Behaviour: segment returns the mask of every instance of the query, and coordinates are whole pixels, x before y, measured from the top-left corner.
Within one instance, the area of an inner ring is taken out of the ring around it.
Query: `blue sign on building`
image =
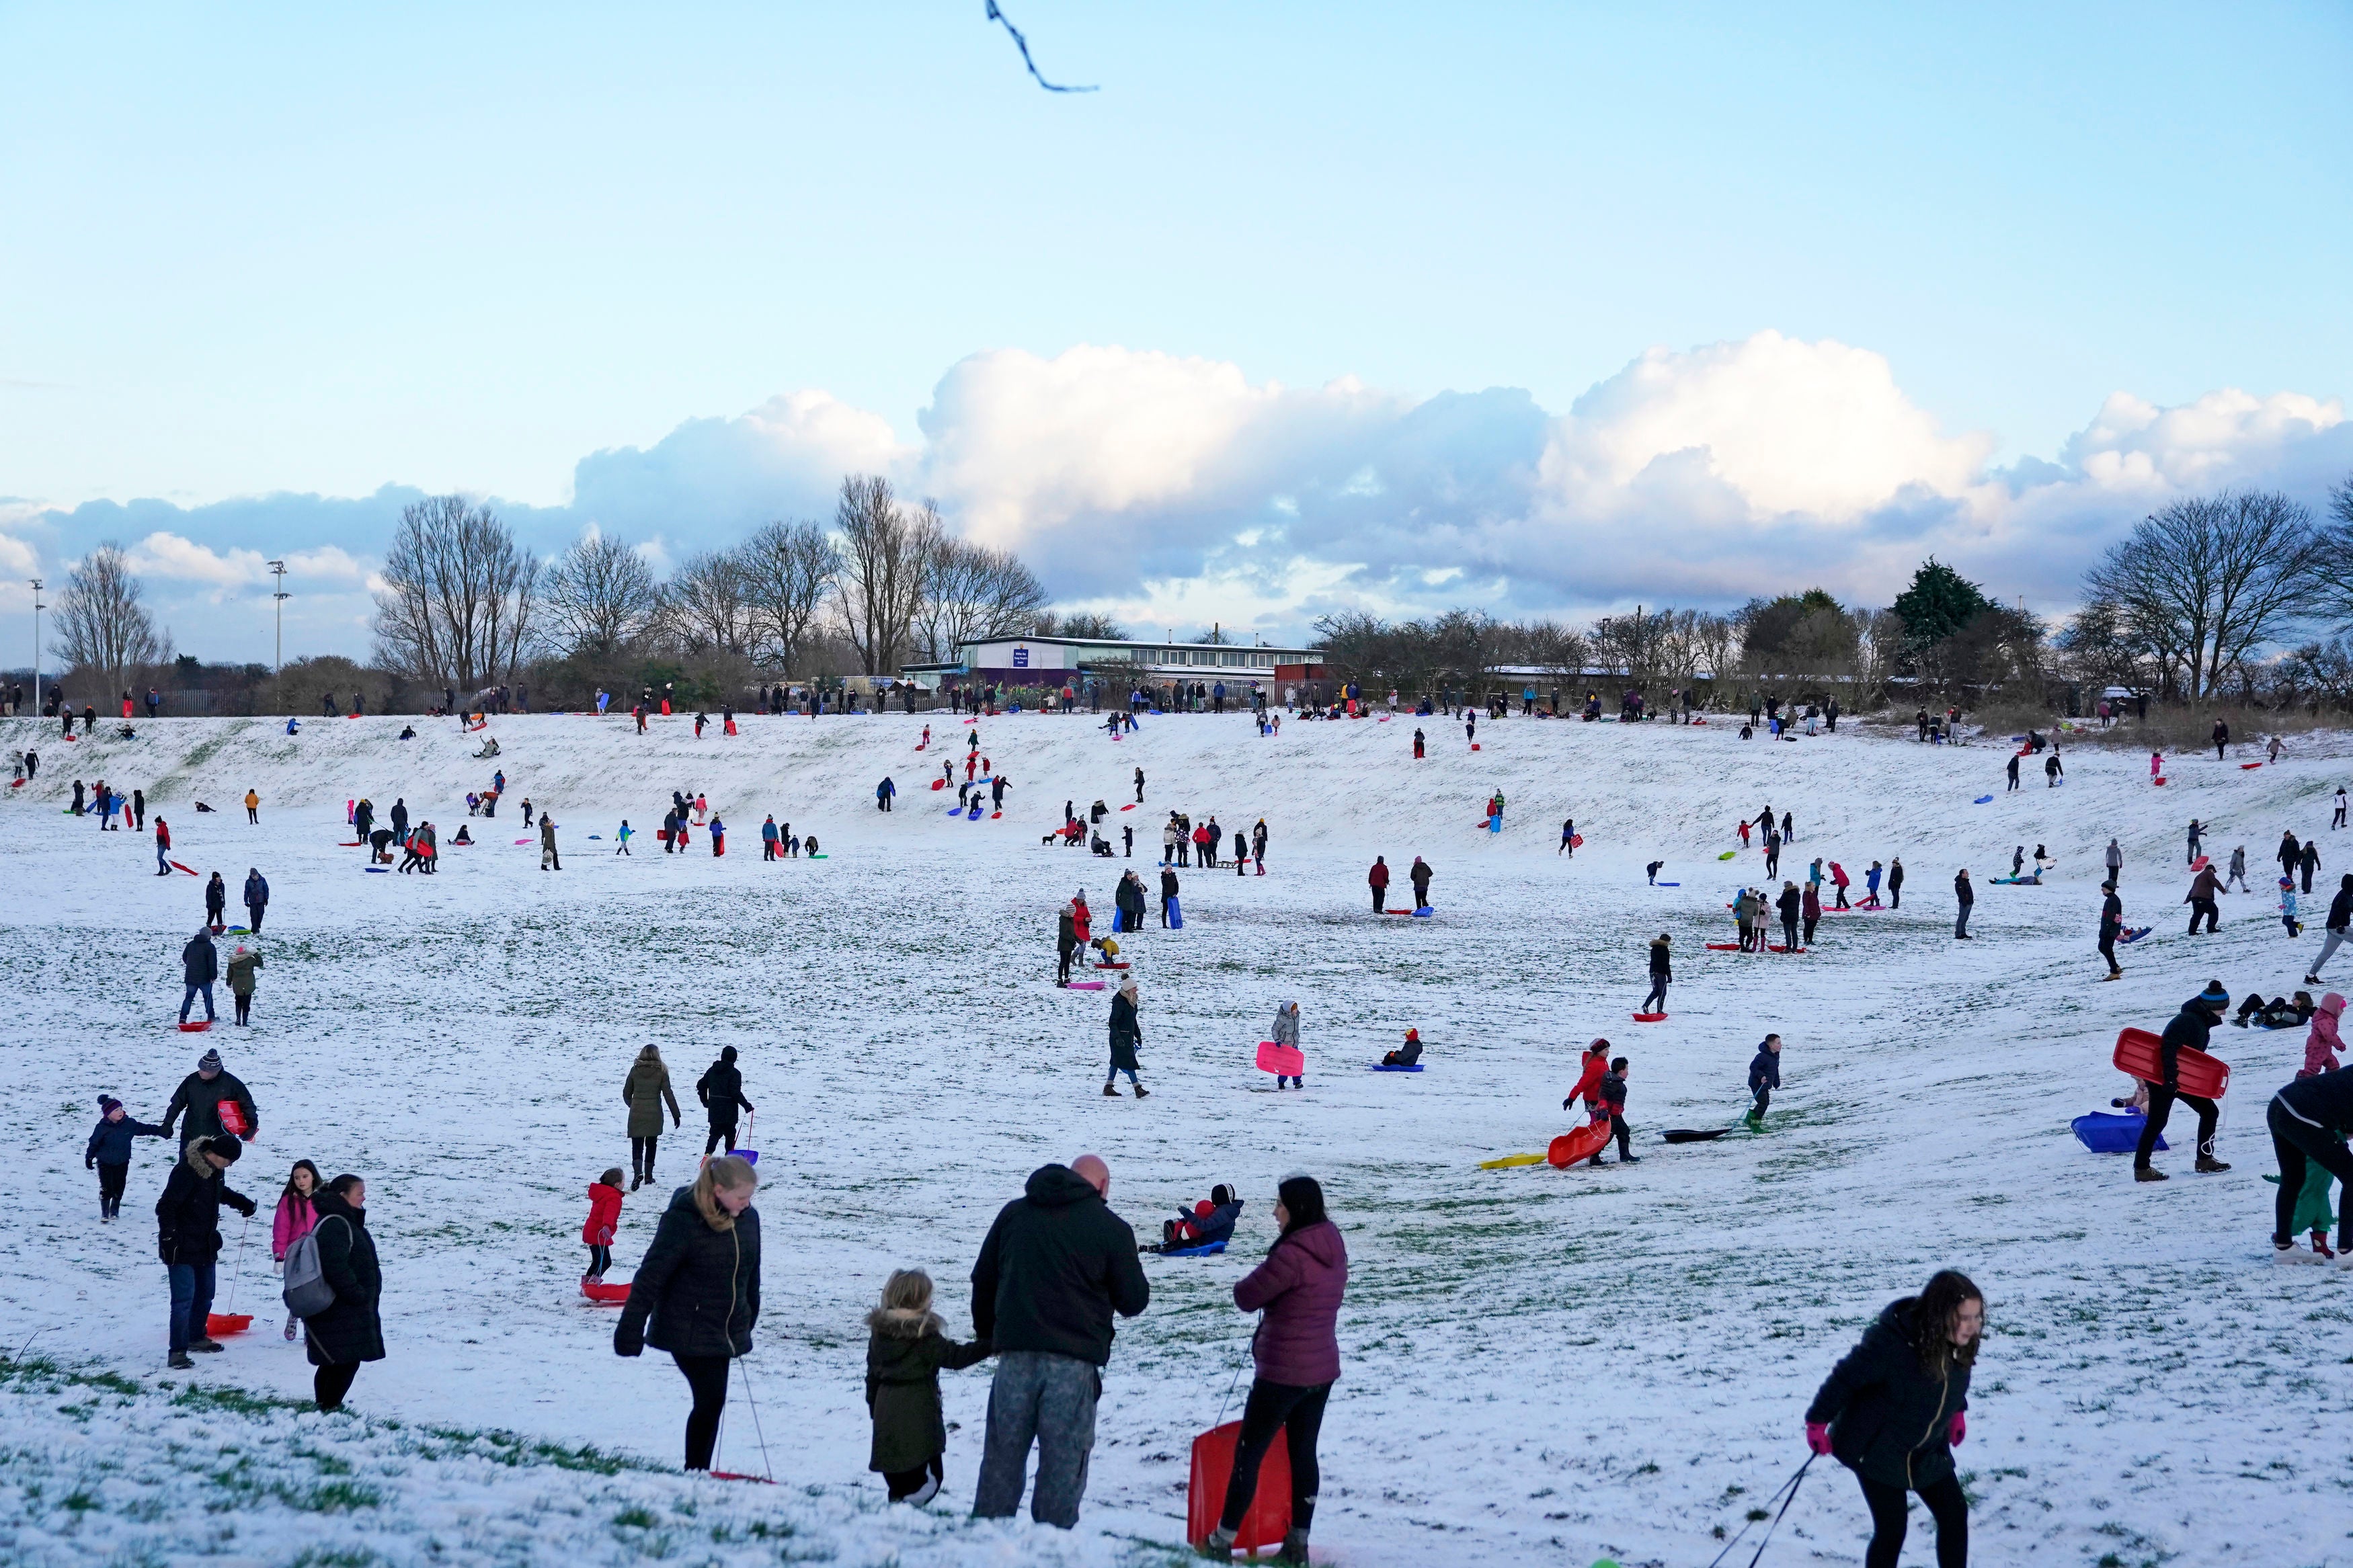
[[[1012,652],[1012,667],[1016,668],[1028,668],[1029,660],[1029,651],[1026,646],[1017,646]]]

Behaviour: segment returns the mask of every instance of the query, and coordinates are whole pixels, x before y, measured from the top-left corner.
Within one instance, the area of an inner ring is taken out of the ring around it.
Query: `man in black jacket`
[[[242,1138],[253,1138],[258,1132],[258,1110],[248,1088],[236,1076],[226,1073],[217,1050],[208,1049],[200,1059],[196,1070],[183,1079],[167,1106],[162,1123],[163,1132],[168,1137],[184,1111],[188,1119],[181,1134],[184,1142],[231,1131]],[[230,1130],[225,1123],[221,1105],[232,1102],[237,1106],[236,1118],[244,1123],[240,1129]]]
[[[974,1510],[976,1518],[1010,1518],[1018,1507],[1033,1440],[1040,1455],[1031,1515],[1037,1521],[1071,1529],[1078,1518],[1093,1438],[1096,1405],[1113,1336],[1113,1313],[1133,1318],[1145,1309],[1150,1296],[1133,1231],[1106,1204],[1111,1174],[1101,1157],[1086,1153],[1067,1167],[1050,1163],[1030,1174],[1024,1195],[1001,1209],[984,1243],[972,1275],[975,1335],[992,1343],[998,1354]]]
[[[2211,1029],[2227,1013],[2231,996],[2218,981],[2211,981],[2205,991],[2187,1001],[2161,1034],[2159,1052],[2161,1081],[2149,1083],[2148,1109],[2135,1157],[2135,1176],[2141,1183],[2168,1180],[2149,1163],[2156,1142],[2164,1130],[2176,1100],[2188,1103],[2198,1113],[2199,1128],[2195,1169],[2201,1173],[2226,1173],[2231,1167],[2214,1157],[2213,1147],[2219,1111],[2213,1100],[2181,1092],[2179,1080],[2179,1054],[2183,1046],[2204,1051],[2208,1047]]]
[[[708,1113],[710,1127],[705,1156],[718,1150],[723,1140],[726,1153],[735,1152],[736,1110],[752,1110],[755,1109],[742,1092],[742,1073],[735,1064],[739,1052],[731,1045],[696,1082],[697,1095]]]
[[[1160,921],[1164,930],[1171,926],[1172,909],[1178,895],[1179,884],[1174,870],[1164,864],[1160,876],[1160,892],[1161,896]]]
[[[183,952],[185,993],[178,1021],[185,1023],[197,996],[200,993],[204,1000],[206,1022],[209,1024],[216,1018],[211,988],[218,976],[218,958],[208,930],[200,929],[185,947]]]
[[[2340,1130],[2353,1124],[2353,1069],[2337,1069],[2296,1079],[2278,1091],[2266,1111],[2280,1173],[2274,1241],[2282,1261],[2327,1262],[2316,1230],[2313,1254],[2295,1253],[2292,1227],[2296,1200],[2306,1184],[2308,1163],[2318,1163],[2339,1180],[2339,1200],[2336,1266],[2353,1269],[2353,1160]]]
[[[169,1366],[183,1370],[192,1367],[189,1352],[212,1352],[224,1349],[206,1331],[215,1285],[215,1265],[224,1244],[218,1229],[219,1207],[224,1201],[250,1219],[258,1205],[223,1184],[222,1173],[240,1157],[242,1147],[236,1136],[225,1133],[190,1140],[157,1202],[160,1259],[166,1265],[170,1283]]]
[[[2115,947],[2123,931],[2123,910],[2116,883],[2112,879],[2103,885],[2104,901],[2098,927],[2098,951],[2108,964],[2108,973],[2102,978],[2112,982],[2123,973],[2116,959]],[[2348,883],[2353,883],[2353,878],[2348,878]]]
[[[2341,877],[2339,889],[2332,900],[2327,918],[2324,944],[2318,958],[2313,964],[2304,982],[2307,985],[2320,984],[2320,972],[2340,945],[2344,944],[2353,933],[2353,873]]]
[[[1649,945],[1648,955],[1651,989],[1639,1011],[1646,1013],[1665,1011],[1667,987],[1672,981],[1671,962],[1671,936],[1662,931]]]

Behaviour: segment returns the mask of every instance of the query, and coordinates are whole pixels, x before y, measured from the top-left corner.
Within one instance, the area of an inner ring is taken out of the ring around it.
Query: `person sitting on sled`
[[[1384,1054],[1381,1065],[1409,1067],[1417,1064],[1423,1048],[1417,1028],[1409,1027],[1406,1032],[1404,1042],[1400,1047]]]
[[[1179,1206],[1176,1218],[1163,1222],[1161,1243],[1139,1250],[1160,1251],[1203,1247],[1229,1239],[1244,1204],[1234,1197],[1229,1187],[1221,1184],[1213,1187],[1210,1197],[1187,1207]]]

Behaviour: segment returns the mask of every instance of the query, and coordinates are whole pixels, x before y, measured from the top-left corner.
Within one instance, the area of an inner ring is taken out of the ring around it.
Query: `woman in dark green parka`
[[[1852,1351],[1833,1368],[1805,1414],[1808,1442],[1815,1454],[1830,1454],[1856,1473],[1873,1520],[1873,1533],[1864,1558],[1865,1568],[1895,1568],[1906,1531],[1907,1492],[1918,1492],[1936,1521],[1937,1568],[1965,1568],[1968,1553],[1967,1502],[1955,1472],[1952,1449],[1965,1439],[1968,1385],[1985,1317],[1982,1295],[1967,1277],[1950,1269],[1937,1272],[1918,1297],[1899,1300],[1886,1308]]]

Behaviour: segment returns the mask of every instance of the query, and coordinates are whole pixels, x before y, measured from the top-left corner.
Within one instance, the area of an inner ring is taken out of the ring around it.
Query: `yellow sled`
[[[1544,1162],[1546,1155],[1541,1152],[1517,1153],[1481,1162],[1478,1167],[1483,1170],[1493,1170],[1526,1166]]]

